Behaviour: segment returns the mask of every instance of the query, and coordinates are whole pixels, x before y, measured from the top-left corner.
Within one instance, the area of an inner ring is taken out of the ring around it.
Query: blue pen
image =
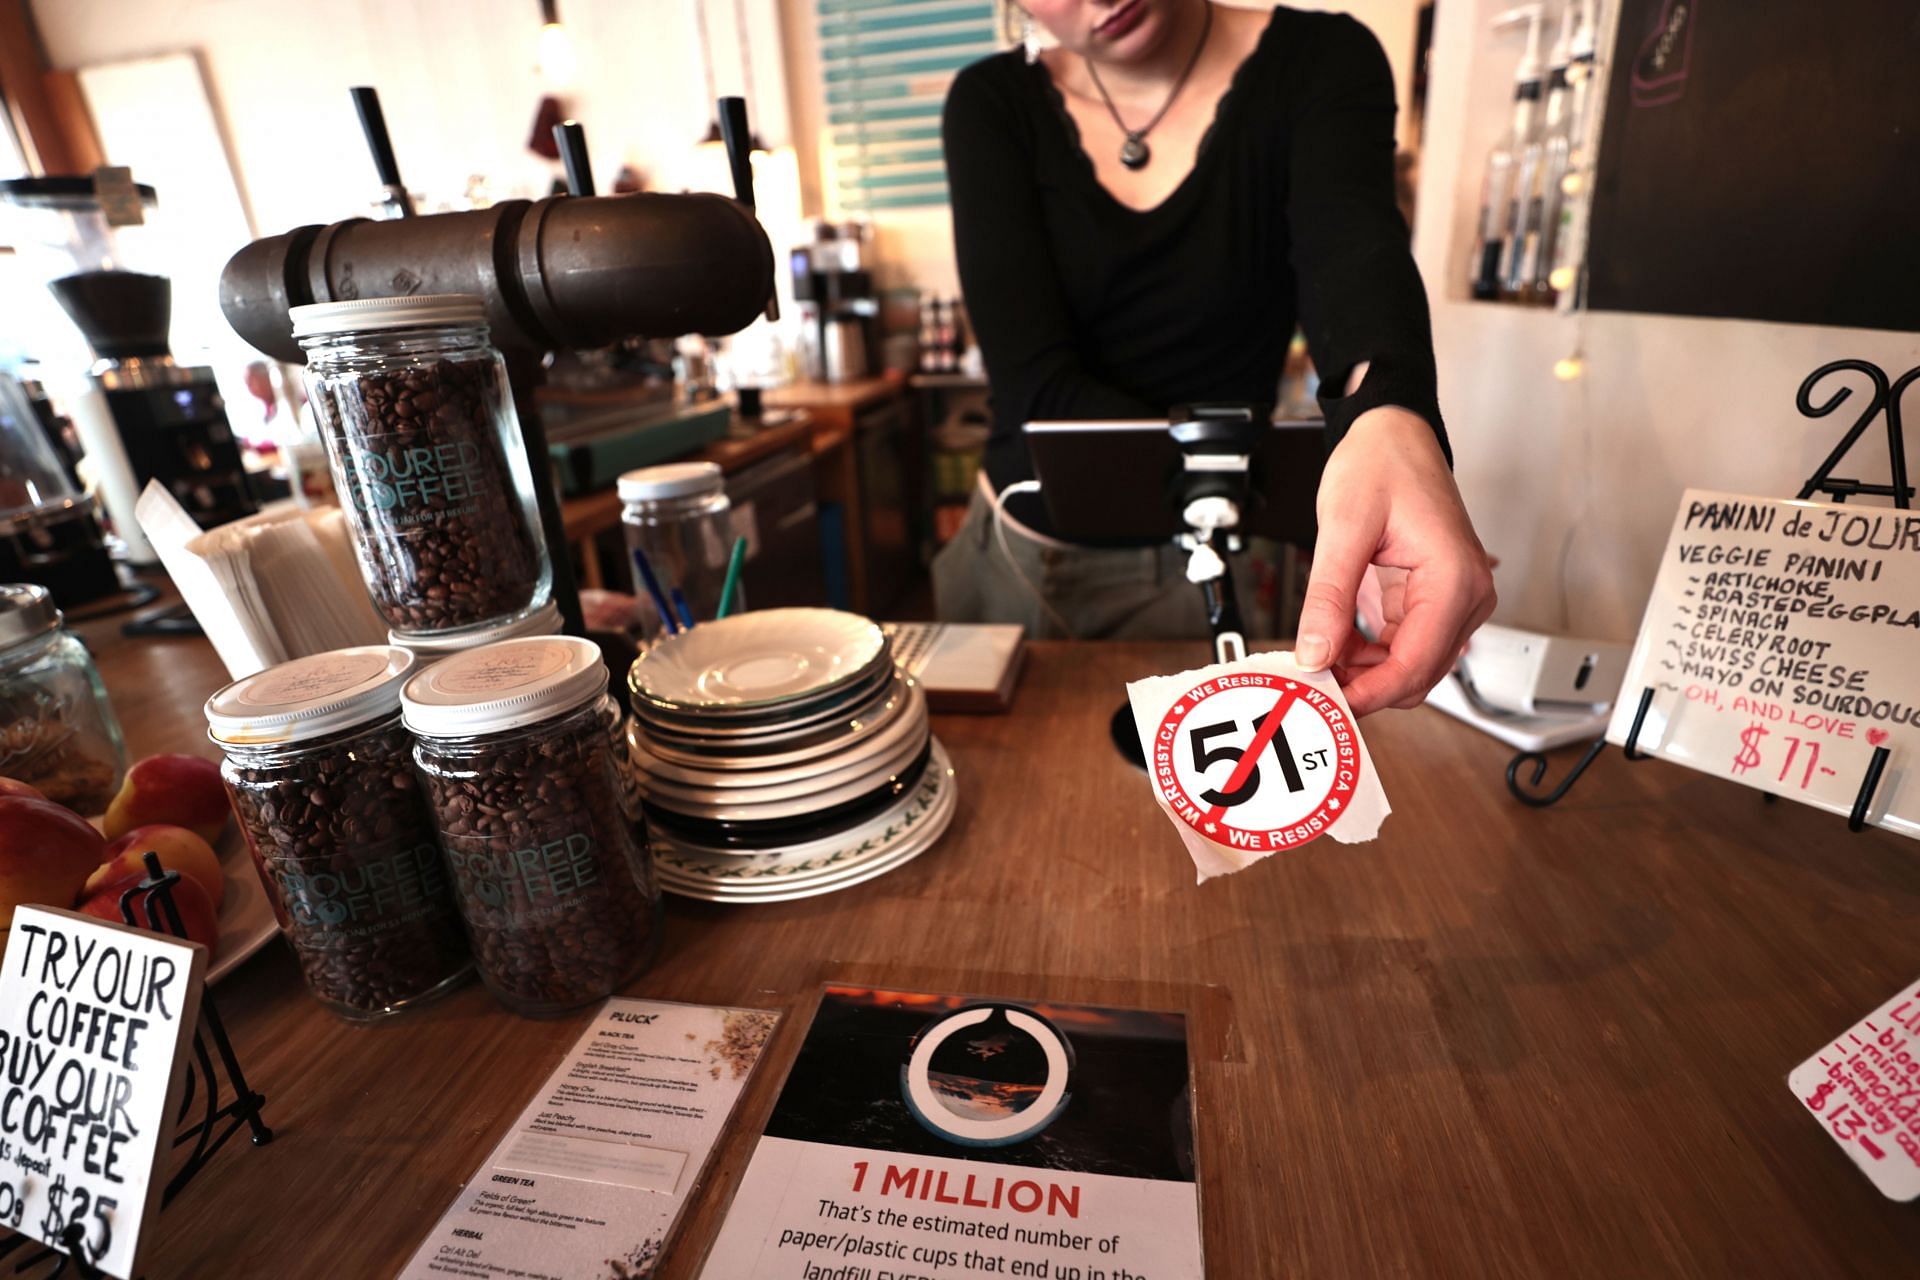
[[[686,597],[680,588],[675,587],[670,590],[671,599],[684,628],[690,631],[696,624]]]
[[[669,634],[679,634],[680,628],[665,595],[643,550],[637,546],[632,549],[632,558],[643,585],[650,596]]]

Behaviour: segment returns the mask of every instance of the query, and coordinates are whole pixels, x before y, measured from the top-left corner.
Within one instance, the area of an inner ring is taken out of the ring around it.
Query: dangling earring
[[[1031,14],[1023,12],[1021,38],[1026,64],[1032,65],[1038,62],[1041,49],[1038,27]]]

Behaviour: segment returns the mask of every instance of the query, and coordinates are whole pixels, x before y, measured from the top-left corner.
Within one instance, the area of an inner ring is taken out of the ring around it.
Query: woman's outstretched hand
[[[1317,494],[1318,536],[1295,648],[1296,659],[1307,671],[1332,667],[1356,717],[1387,707],[1412,708],[1451,670],[1472,632],[1492,614],[1496,599],[1488,557],[1475,534],[1432,428],[1419,415],[1385,406],[1362,413],[1330,456]],[[1354,627],[1355,610],[1371,567],[1382,624],[1376,643],[1369,643]]]

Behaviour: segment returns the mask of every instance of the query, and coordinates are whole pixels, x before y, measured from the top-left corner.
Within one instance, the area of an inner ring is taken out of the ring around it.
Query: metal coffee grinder
[[[156,258],[163,249],[150,223],[158,202],[153,188],[125,180],[124,171],[103,170],[98,175],[31,178],[0,182],[0,211],[5,233],[32,274],[37,274],[86,340],[94,357],[87,390],[68,406],[88,454],[98,469],[101,493],[117,534],[126,542],[130,560],[144,564],[154,559],[134,515],[134,502],[149,479],[165,486],[204,529],[224,523],[257,510],[211,368],[180,367],[169,350],[172,285]]]
[[[743,187],[740,201],[713,194],[567,195],[535,201],[507,200],[485,209],[380,221],[350,219],[325,226],[304,226],[245,245],[229,261],[220,280],[221,306],[234,331],[265,355],[291,363],[304,363],[305,354],[292,337],[289,308],[306,303],[395,295],[457,293],[479,296],[486,304],[491,340],[504,353],[532,473],[545,480],[553,467],[534,395],[546,353],[603,348],[633,336],[724,335],[740,331],[762,313],[774,291],[772,251]],[[535,485],[554,567],[554,597],[571,631],[584,635],[555,486]],[[729,136],[737,178],[745,171],[744,146]]]

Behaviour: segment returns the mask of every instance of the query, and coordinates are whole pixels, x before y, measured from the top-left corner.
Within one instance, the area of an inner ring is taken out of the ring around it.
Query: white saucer
[[[663,733],[697,738],[724,737],[752,738],[834,720],[881,695],[899,673],[890,663],[881,663],[855,677],[822,692],[768,706],[706,708],[695,710],[666,708],[642,695],[635,695],[631,702],[639,719]]]
[[[857,729],[887,708],[909,682],[902,676],[893,676],[876,685],[871,692],[847,702],[831,704],[827,709],[773,724],[744,727],[703,724],[696,728],[658,722],[640,711],[634,718],[650,739],[690,754],[751,754],[784,746],[813,746],[816,740],[830,740],[834,729],[844,724]]]
[[[875,815],[846,828],[811,840],[792,843],[777,850],[753,851],[705,844],[678,834],[666,835],[656,824],[649,829],[650,839],[658,846],[672,851],[678,857],[716,864],[766,860],[802,861],[827,856],[835,851],[886,838],[887,829],[901,821],[903,816],[917,805],[924,808],[954,786],[951,764],[937,737],[932,741],[928,765],[913,788]]]
[[[870,672],[887,654],[886,636],[875,622],[856,615],[823,608],[790,608],[753,611],[701,624],[685,632],[665,638],[640,655],[630,673],[633,692],[669,709],[772,707],[821,692]]]
[[[806,785],[773,789],[782,794],[758,799],[752,792],[714,791],[715,799],[693,799],[685,792],[665,789],[643,772],[635,771],[636,781],[646,800],[664,810],[691,819],[725,822],[761,822],[803,817],[869,796],[908,768],[927,744],[924,732],[909,737],[899,752],[882,758],[874,767],[841,784],[823,788]]]
[[[629,726],[629,749],[636,768],[659,780],[691,787],[764,787],[816,777],[885,755],[910,735],[914,725],[927,719],[924,696],[917,687],[907,687],[873,717],[850,727],[846,735],[788,753],[769,755],[695,754],[662,744],[637,727]]]
[[[713,856],[688,852],[671,842],[655,845],[655,865],[660,876],[687,886],[744,891],[768,891],[832,881],[875,862],[891,858],[926,836],[931,828],[943,827],[957,805],[957,792],[950,774],[941,770],[942,783],[936,788],[916,789],[911,803],[900,810],[883,828],[857,841],[844,841],[820,853],[802,857],[783,852],[742,857],[725,855]]]
[[[748,771],[719,775],[724,782],[695,784],[664,777],[635,755],[636,780],[644,794],[658,804],[677,809],[685,805],[714,806],[749,806],[810,796],[823,796],[850,787],[856,795],[879,786],[884,780],[911,765],[926,744],[927,720],[923,714],[902,718],[902,729],[887,750],[843,763],[839,757],[825,757],[813,763],[821,766],[816,772],[782,780],[763,781]]]

